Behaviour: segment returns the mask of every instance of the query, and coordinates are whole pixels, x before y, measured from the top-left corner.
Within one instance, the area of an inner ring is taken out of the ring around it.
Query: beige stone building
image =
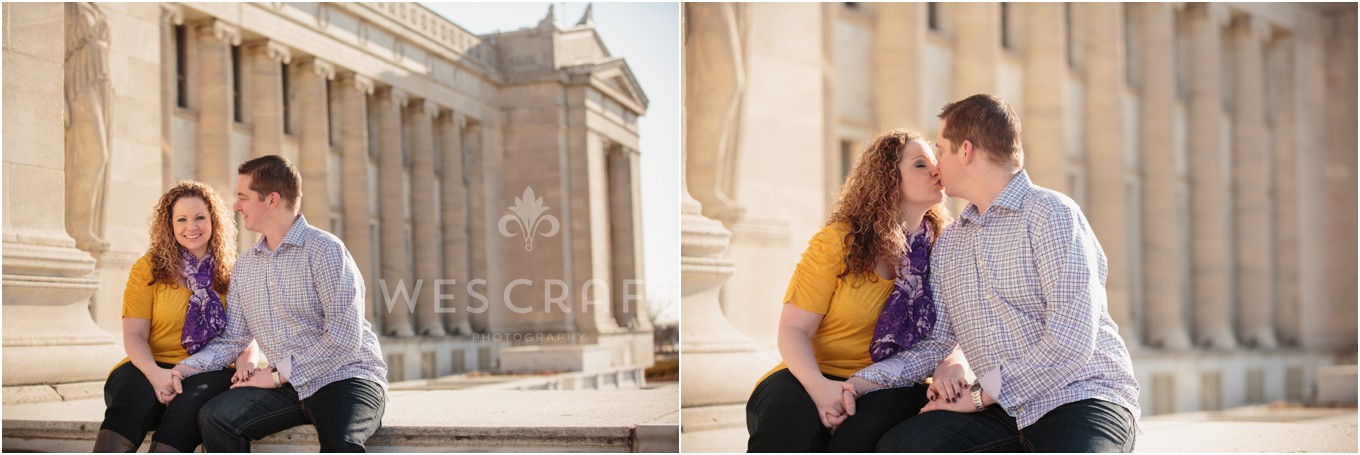
[[[257,155],[282,154],[298,165],[303,177],[303,213],[311,224],[337,234],[346,244],[367,282],[369,318],[380,335],[392,382],[426,379],[473,371],[578,372],[569,383],[547,383],[550,388],[637,387],[653,357],[651,330],[643,289],[637,119],[647,110],[648,100],[623,58],[609,55],[588,12],[574,27],[558,27],[551,12],[535,27],[478,37],[416,3],[104,3],[98,4],[4,3],[4,377],[5,403],[97,394],[108,369],[121,357],[121,297],[130,267],[148,246],[147,221],[160,194],[180,178],[208,182],[232,203],[236,165]],[[242,229],[242,250],[258,238]]]
[[[1011,103],[1022,119],[1027,171],[1037,184],[1066,193],[1081,205],[1109,258],[1108,306],[1132,352],[1145,415],[1214,409],[1280,400],[1328,400],[1326,366],[1356,364],[1356,157],[1356,6],[1352,4],[1235,3],[913,3],[761,4],[686,4],[685,9],[686,183],[692,198],[684,218],[684,347],[684,431],[736,420],[755,380],[778,359],[775,339],[782,294],[807,241],[821,226],[846,173],[872,134],[894,126],[916,129],[934,138],[942,104],[978,93],[995,93]],[[957,215],[964,203],[954,199],[949,204]],[[764,359],[759,368],[732,368]],[[1354,367],[1347,386],[1354,401]]]

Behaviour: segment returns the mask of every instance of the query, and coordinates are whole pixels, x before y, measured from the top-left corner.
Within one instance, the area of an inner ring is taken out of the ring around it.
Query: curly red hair
[[[147,254],[151,261],[152,280],[148,285],[160,283],[180,286],[182,263],[179,244],[175,239],[172,224],[172,207],[180,198],[195,197],[202,199],[208,207],[212,224],[212,234],[207,248],[214,255],[213,290],[225,294],[229,286],[231,270],[237,257],[235,240],[237,236],[235,221],[226,205],[215,190],[206,184],[194,181],[182,181],[161,196],[150,219],[150,243]]]
[[[912,141],[925,139],[919,132],[900,129],[894,129],[878,135],[871,141],[859,160],[849,173],[833,207],[827,225],[843,222],[851,228],[844,241],[849,250],[844,260],[845,266],[837,278],[849,276],[877,281],[878,277],[874,271],[879,259],[890,259],[894,262],[905,254],[907,237],[918,226],[902,226],[902,182],[899,166],[907,144]],[[926,211],[923,221],[930,226],[931,244],[952,218],[942,204],[937,204]]]

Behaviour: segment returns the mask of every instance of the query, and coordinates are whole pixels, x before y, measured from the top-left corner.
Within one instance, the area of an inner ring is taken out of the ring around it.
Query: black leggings
[[[833,434],[822,426],[814,403],[802,385],[789,370],[785,369],[774,373],[758,385],[747,402],[748,452],[873,452],[881,436],[898,424],[918,414],[928,401],[925,396],[927,385],[879,390],[859,397],[856,401],[856,414],[846,419]],[[825,374],[828,379],[840,381],[844,379]]]
[[[141,371],[129,361],[118,367],[107,378],[104,389],[104,398],[107,406],[103,422],[100,428],[114,431],[132,442],[135,450],[145,439],[147,432],[154,430],[153,440],[170,446],[183,453],[194,451],[202,442],[197,416],[203,404],[230,388],[233,369],[226,369],[196,374],[182,382],[183,393],[177,396],[167,406],[158,402],[153,387]],[[175,365],[157,362],[161,368],[171,368]]]

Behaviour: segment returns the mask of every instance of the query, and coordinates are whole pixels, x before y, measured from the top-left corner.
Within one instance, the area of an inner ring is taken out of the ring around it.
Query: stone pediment
[[[622,57],[611,57],[596,63],[576,65],[567,69],[572,74],[588,74],[591,85],[603,92],[612,95],[622,103],[634,109],[639,115],[646,111],[649,100],[626,62]]]

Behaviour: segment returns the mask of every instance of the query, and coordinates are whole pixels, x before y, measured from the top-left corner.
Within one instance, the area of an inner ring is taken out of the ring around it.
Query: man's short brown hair
[[[286,158],[276,155],[268,155],[249,160],[241,164],[238,168],[238,175],[251,175],[250,189],[258,194],[262,202],[269,194],[277,192],[290,209],[296,209],[302,195],[300,189],[301,179],[297,168]]]
[[[1023,149],[1021,141],[1021,124],[1018,117],[1008,103],[998,97],[987,94],[977,94],[956,102],[946,104],[938,117],[946,122],[942,136],[950,141],[955,149],[966,140],[971,141],[975,147],[986,151],[991,161],[999,165],[1011,164],[1017,167],[1023,167]]]

